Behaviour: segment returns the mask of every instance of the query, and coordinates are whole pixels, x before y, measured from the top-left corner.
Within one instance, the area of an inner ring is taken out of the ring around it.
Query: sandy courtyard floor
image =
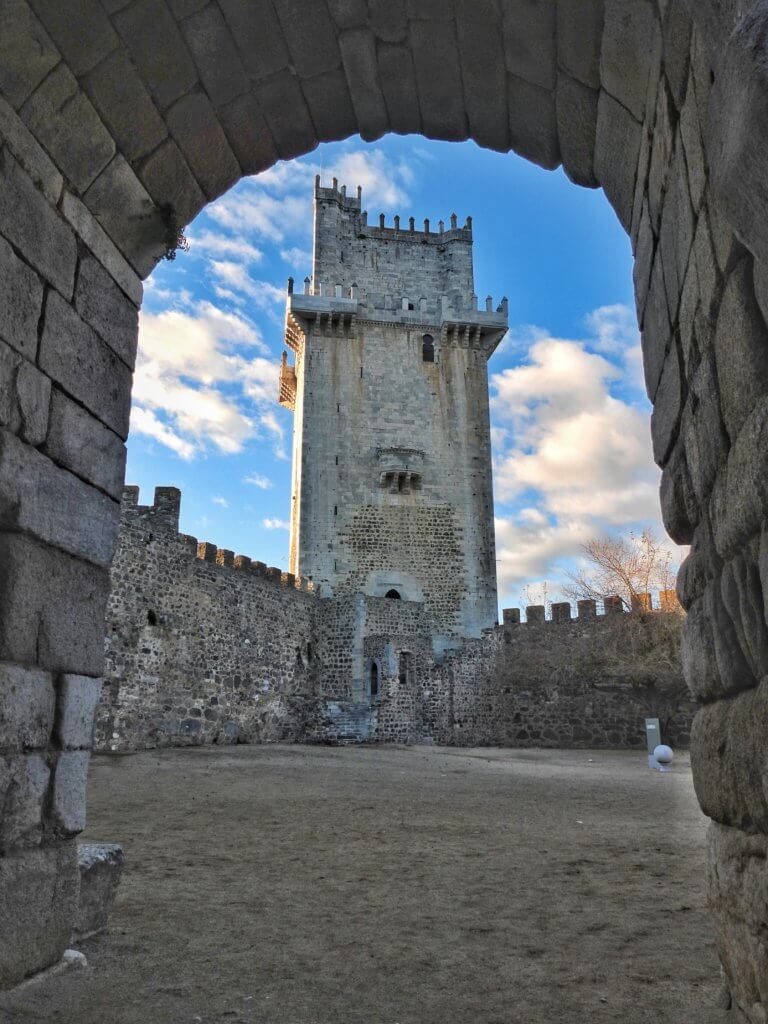
[[[122,842],[127,855],[126,872],[109,934],[83,943],[91,970],[67,973],[0,1000],[0,1020],[33,1024],[530,1024],[726,1022],[729,1016],[713,1008],[719,974],[704,902],[704,822],[696,806],[686,757],[664,776],[646,769],[643,754],[620,752],[361,748],[235,747],[167,751],[93,759],[86,839]]]

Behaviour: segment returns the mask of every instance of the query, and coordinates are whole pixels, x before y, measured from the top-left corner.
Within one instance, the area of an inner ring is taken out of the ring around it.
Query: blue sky
[[[369,145],[358,139],[321,146],[314,153],[243,181],[204,211],[188,229],[189,252],[159,266],[146,285],[128,453],[127,481],[142,487],[142,501],[150,501],[154,485],[174,485],[183,489],[181,530],[278,566],[287,565],[292,416],[276,402],[286,279],[290,273],[300,282],[311,270],[311,199],[314,174],[363,189],[363,204],[373,222],[379,213],[447,221],[452,212],[473,217],[477,295],[509,296],[510,332],[489,364],[494,449],[498,560],[501,604],[524,603],[547,581],[550,598],[587,537],[651,525],[661,534],[658,516],[658,473],[651,460],[648,404],[642,386],[639,343],[634,315],[629,242],[602,193],[574,187],[561,172],[546,172],[514,156],[485,152],[472,143],[454,144],[391,136]]]

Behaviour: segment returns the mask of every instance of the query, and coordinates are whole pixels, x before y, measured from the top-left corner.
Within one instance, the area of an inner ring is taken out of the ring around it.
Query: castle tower
[[[324,596],[360,594],[422,602],[434,636],[447,639],[474,636],[497,621],[497,608],[487,361],[507,329],[507,299],[494,310],[490,296],[479,310],[473,276],[471,218],[461,227],[453,214],[448,227],[416,229],[413,218],[369,226],[359,190],[349,197],[344,186],[321,187],[319,177],[315,181],[313,275],[297,290],[289,280],[285,341],[296,357],[291,366],[284,353],[280,376],[280,403],[294,411],[290,571],[321,585]]]

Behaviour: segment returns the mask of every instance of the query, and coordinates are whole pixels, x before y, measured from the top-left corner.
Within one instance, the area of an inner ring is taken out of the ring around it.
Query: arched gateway
[[[768,633],[765,615],[768,568],[768,8],[757,0],[153,0],[1,0],[0,21],[0,733],[4,817],[0,823],[0,984],[8,986],[59,958],[70,933],[77,887],[73,837],[82,829],[91,717],[102,667],[102,619],[118,518],[141,280],[199,210],[243,176],[355,132],[372,140],[391,130],[515,151],[547,168],[562,166],[579,185],[603,187],[635,247],[635,282],[656,459],[663,468],[660,503],[672,538],[693,544],[678,585],[686,609],[685,667],[689,684],[703,705],[695,728],[692,753],[697,791],[711,827],[712,892],[721,957],[734,999],[752,1021],[764,1021],[768,1005],[768,954],[760,937],[766,928]]]

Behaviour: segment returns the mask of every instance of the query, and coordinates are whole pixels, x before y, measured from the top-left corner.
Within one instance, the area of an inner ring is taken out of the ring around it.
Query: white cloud
[[[272,481],[267,477],[258,473],[254,473],[245,477],[243,482],[255,486],[260,489],[266,490],[272,487],[273,485]]]
[[[229,501],[225,498],[221,496],[215,496],[210,500],[215,504],[223,508],[229,508]]]
[[[269,530],[290,530],[290,524],[288,521],[277,518],[264,518],[262,522],[263,527]]]
[[[491,376],[496,499],[500,511],[496,524],[499,582],[505,589],[529,580],[550,577],[564,561],[579,557],[581,544],[594,535],[612,530],[620,532],[637,523],[649,524],[660,533],[658,489],[659,472],[652,462],[649,416],[645,402],[628,401],[617,395],[631,393],[635,385],[637,336],[633,313],[625,306],[604,306],[586,318],[593,335],[585,340],[559,339],[531,326],[513,331],[511,343],[522,356],[520,364]]]
[[[261,250],[257,248],[240,235],[230,236],[208,231],[199,235],[193,234],[189,235],[190,252],[221,256],[221,255],[237,257],[246,262],[259,262],[264,258]]]
[[[132,429],[154,437],[186,460],[211,447],[225,453],[237,453],[249,439],[263,435],[259,425],[262,406],[272,402],[277,392],[278,364],[256,353],[268,351],[254,325],[240,315],[226,312],[207,302],[201,302],[189,310],[167,309],[159,313],[143,311],[141,315],[139,349],[135,379]]]
[[[281,250],[280,255],[283,260],[293,266],[310,271],[312,266],[312,252],[295,246]]]
[[[227,297],[234,297],[232,292],[241,292],[261,308],[272,309],[275,304],[284,304],[286,294],[284,290],[268,282],[253,279],[244,264],[226,260],[210,260],[210,266],[214,276],[224,283],[228,287]]]
[[[174,451],[184,460],[190,460],[195,457],[196,450],[195,445],[186,440],[158,419],[156,415],[149,410],[134,405],[131,412],[130,429],[132,433],[137,433],[152,437],[160,443]]]

